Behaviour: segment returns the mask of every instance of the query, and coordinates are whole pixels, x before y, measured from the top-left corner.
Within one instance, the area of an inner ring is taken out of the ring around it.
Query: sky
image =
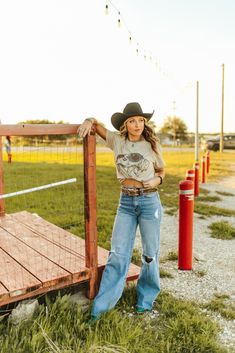
[[[44,119],[74,123],[81,123],[86,117],[95,117],[110,129],[114,130],[110,122],[111,115],[116,112],[122,112],[128,102],[139,102],[146,113],[155,111],[152,119],[159,129],[167,116],[177,116],[184,120],[190,132],[194,132],[196,125],[196,82],[199,81],[199,132],[214,132],[219,133],[221,124],[222,88],[222,64],[225,64],[224,119],[224,132],[235,132],[235,27],[234,22],[235,4],[233,0],[88,0],[0,0],[0,119],[3,124],[14,124],[25,120]],[[106,2],[109,8],[109,15],[104,14]],[[120,11],[121,27],[117,26]],[[130,45],[129,40],[130,35],[132,40]]]

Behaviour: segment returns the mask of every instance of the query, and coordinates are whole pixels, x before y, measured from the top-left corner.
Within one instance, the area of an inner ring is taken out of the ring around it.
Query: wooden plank
[[[4,251],[0,248],[0,279],[1,283],[5,286],[10,293],[11,296],[18,295],[25,293],[30,290],[32,290],[41,287],[41,282],[30,273],[26,270],[16,261]]]
[[[45,220],[38,215],[32,214],[26,211],[24,211],[8,215],[11,219],[17,223],[19,222],[25,225],[25,226],[41,235],[41,237],[44,237],[53,243],[56,244],[67,251],[76,256],[84,261],[85,257],[85,241],[81,238]]]
[[[78,127],[81,125],[77,124],[14,124],[1,124],[0,127],[0,136],[33,136],[46,135],[73,134],[77,134]]]
[[[98,291],[98,264],[97,241],[97,228],[96,221],[97,223],[96,189],[96,140],[95,135],[91,134],[86,136],[83,141],[84,151],[84,189],[85,201],[84,205],[85,211],[85,242],[86,254],[85,259],[86,263],[86,267],[91,270],[91,277],[89,283],[88,297],[91,299],[94,298]]]
[[[16,261],[26,270],[45,286],[49,286],[53,284],[55,280],[60,280],[64,277],[70,276],[70,273],[66,271],[62,268],[27,245],[21,241],[4,230],[0,228],[0,247]],[[3,276],[0,280],[8,289]],[[9,272],[5,272],[5,277],[9,276]],[[17,228],[21,231],[22,229]],[[24,236],[27,237],[27,235]]]
[[[3,295],[8,295],[8,290],[4,287],[2,283],[0,283],[0,297],[5,296]]]
[[[1,227],[5,229],[0,232],[0,244],[5,250],[7,245],[10,252],[9,246],[16,246],[21,249],[23,253],[22,257],[18,261],[21,263],[39,278],[43,283],[56,280],[56,278],[60,278],[68,276],[70,273],[75,274],[85,269],[84,261],[79,261],[77,257],[42,237],[35,231],[29,229],[20,223],[17,224],[12,221],[11,217],[5,217],[1,221]],[[13,236],[6,237],[4,230],[10,233]],[[28,260],[24,259],[27,253]],[[14,259],[18,254],[14,254]],[[12,250],[10,254],[13,254]]]
[[[32,214],[26,211],[22,211],[11,215],[13,217],[19,222],[23,222],[25,224],[29,224],[32,229],[36,230],[45,236],[52,241],[69,250],[73,253],[80,255],[84,258],[85,256],[85,245],[84,240],[52,224],[40,217]],[[108,259],[109,251],[98,246],[98,266],[104,268],[105,265]],[[127,280],[133,280],[138,278],[140,272],[140,268],[134,264],[130,264],[130,267],[128,273]],[[60,236],[58,239],[58,232],[59,232]]]
[[[4,193],[4,175],[3,164],[3,160],[2,149],[3,151],[2,144],[2,136],[0,136],[0,195],[3,195]],[[5,201],[2,199],[0,199],[0,217],[5,215]]]
[[[89,278],[89,270],[85,270],[87,271],[80,272],[80,274],[75,283],[73,278],[66,278],[66,281],[62,282],[55,283],[52,287],[40,287],[36,289],[30,288],[30,291],[25,293],[16,295],[11,297],[7,295],[0,297],[0,306],[1,306],[18,301],[29,298],[37,296],[42,294],[46,294],[48,292],[61,289],[81,282],[87,281]]]

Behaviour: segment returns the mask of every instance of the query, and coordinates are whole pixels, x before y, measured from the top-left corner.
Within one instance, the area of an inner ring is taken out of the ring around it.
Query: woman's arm
[[[79,126],[78,131],[77,131],[80,137],[84,138],[88,133],[89,136],[92,129],[92,127],[94,124],[96,128],[96,132],[99,136],[105,140],[106,140],[106,136],[107,130],[103,125],[104,124],[99,123],[95,118],[86,118],[83,123]]]
[[[162,184],[162,182],[165,176],[165,172],[164,169],[157,169],[159,170],[155,171],[155,177],[147,181],[143,182],[143,187],[149,189],[154,188]]]

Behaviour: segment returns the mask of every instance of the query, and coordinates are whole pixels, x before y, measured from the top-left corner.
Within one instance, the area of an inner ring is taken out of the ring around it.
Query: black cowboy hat
[[[154,111],[151,113],[143,113],[142,109],[139,103],[135,102],[131,102],[133,103],[128,103],[125,107],[123,111],[123,113],[118,112],[113,114],[111,118],[111,122],[115,129],[119,130],[123,123],[129,118],[133,116],[141,116],[147,119],[148,120],[150,120],[154,112]]]

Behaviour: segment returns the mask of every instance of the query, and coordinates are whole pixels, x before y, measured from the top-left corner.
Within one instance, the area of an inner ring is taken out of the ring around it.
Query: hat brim
[[[127,119],[134,116],[141,116],[149,120],[151,119],[154,113],[154,111],[151,113],[134,114],[130,114],[118,113],[120,112],[114,113],[111,117],[111,122],[115,129],[120,130],[120,128]]]

